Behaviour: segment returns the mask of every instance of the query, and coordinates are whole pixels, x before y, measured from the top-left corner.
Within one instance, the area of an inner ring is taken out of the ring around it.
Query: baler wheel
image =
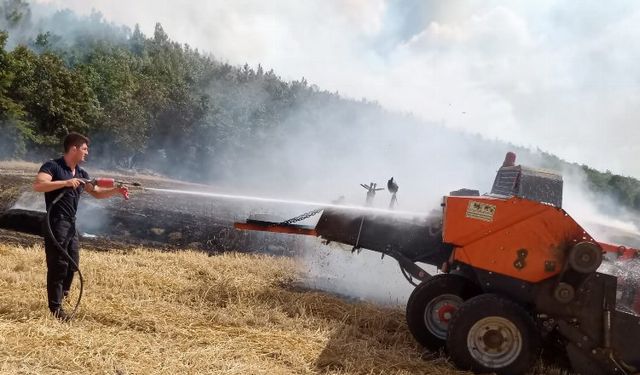
[[[406,317],[409,330],[419,343],[431,351],[437,351],[445,345],[447,330],[449,321],[457,309],[468,299],[480,293],[480,289],[473,283],[464,277],[453,274],[439,274],[419,284],[412,293],[407,303],[406,310]]]
[[[529,372],[540,355],[541,343],[540,336],[533,319],[525,309],[511,300],[492,294],[483,294],[469,300],[460,307],[450,322],[447,340],[447,347],[448,353],[457,367],[463,370],[470,370],[476,373],[495,373],[499,375],[520,375]]]

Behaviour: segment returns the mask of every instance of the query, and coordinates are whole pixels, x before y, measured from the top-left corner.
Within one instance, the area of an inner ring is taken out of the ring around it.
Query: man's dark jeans
[[[70,289],[76,269],[55,244],[45,229],[45,247],[47,270],[47,284],[48,306],[51,311],[54,311],[61,307],[64,292]],[[55,217],[51,219],[51,225],[52,231],[57,241],[68,255],[79,265],[79,241],[74,219]]]

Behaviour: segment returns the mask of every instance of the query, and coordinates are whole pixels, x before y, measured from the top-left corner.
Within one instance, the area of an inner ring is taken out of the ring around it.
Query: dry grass
[[[7,170],[25,172],[29,173],[33,173],[37,172],[37,171],[40,166],[41,165],[36,163],[27,161],[17,160],[0,160],[0,170]]]
[[[182,180],[177,180],[161,174],[157,172],[147,171],[139,171],[124,169],[106,169],[96,168],[89,163],[82,165],[89,173],[93,177],[109,177],[121,180],[139,182],[146,186],[163,187],[174,187],[191,188],[205,190],[212,187],[199,183],[189,182]],[[42,162],[37,163],[23,160],[0,160],[0,175],[26,178],[29,185],[31,184],[40,167],[46,160],[43,159]]]
[[[294,287],[298,269],[291,259],[229,253],[210,257],[204,254],[190,251],[172,253],[138,249],[127,253],[82,251],[81,264],[85,278],[85,294],[77,321],[67,324],[59,323],[50,317],[46,308],[44,252],[40,246],[26,247],[0,245],[0,369],[3,374],[374,374],[465,374],[456,370],[443,358],[430,361],[421,360],[421,351],[407,331],[403,311],[362,304],[353,304],[320,292],[306,291]],[[540,367],[535,373],[559,373]]]
[[[117,253],[82,252],[81,264],[87,282],[79,319],[69,324],[61,324],[51,318],[46,308],[44,253],[41,247],[22,248],[0,245],[0,351],[0,372],[8,374],[24,373],[131,374],[216,374],[458,374],[446,361],[426,362],[420,358],[420,351],[406,330],[402,312],[346,302],[322,293],[297,290],[291,286],[296,274],[295,264],[290,260],[260,256],[229,254],[211,257],[197,252],[164,253],[140,249],[127,254]]]
[[[46,160],[44,158],[41,163],[19,160],[0,160],[0,173],[16,175],[26,175],[34,178],[40,167]],[[107,171],[100,169],[90,168],[92,173],[96,175],[96,176],[101,175],[120,178],[128,176],[124,174],[113,171]],[[158,179],[162,177],[142,175],[142,177]],[[83,167],[87,167],[84,164]]]

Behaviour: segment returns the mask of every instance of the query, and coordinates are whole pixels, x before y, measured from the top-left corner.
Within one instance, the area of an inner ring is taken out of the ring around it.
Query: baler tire
[[[447,344],[448,353],[455,366],[462,370],[470,370],[476,373],[494,373],[498,375],[520,375],[528,373],[539,358],[541,351],[541,338],[533,318],[523,307],[508,299],[494,294],[483,294],[467,300],[454,315],[449,325]],[[489,361],[493,362],[492,366]]]
[[[428,324],[427,308],[431,309],[436,306],[432,305],[438,299],[445,303],[449,301],[454,308],[470,298],[481,293],[480,288],[476,286],[473,282],[459,275],[451,274],[438,274],[418,285],[413,291],[408,300],[406,307],[406,319],[409,330],[416,341],[426,348],[431,351],[437,351],[444,347],[446,342],[446,322],[441,322],[445,326],[438,331],[432,324]],[[452,315],[455,310],[451,308],[449,314]]]

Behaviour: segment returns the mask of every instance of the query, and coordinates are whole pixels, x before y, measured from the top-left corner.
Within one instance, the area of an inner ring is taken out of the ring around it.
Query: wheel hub
[[[445,323],[449,323],[453,315],[457,309],[457,306],[452,305],[447,303],[440,307],[438,311],[438,317],[441,322]]]
[[[455,312],[464,301],[459,296],[451,294],[443,294],[431,300],[425,308],[424,315],[424,321],[425,325],[430,332],[437,337],[445,340],[449,322]]]
[[[499,351],[502,347],[505,342],[505,339],[501,333],[497,330],[489,329],[483,336],[482,341],[485,345],[485,348],[491,351]]]
[[[518,328],[510,320],[500,317],[495,316],[482,319],[475,323],[469,331],[467,338],[467,343],[471,356],[484,365],[491,368],[496,368],[508,366],[518,357],[522,350],[523,340]]]

